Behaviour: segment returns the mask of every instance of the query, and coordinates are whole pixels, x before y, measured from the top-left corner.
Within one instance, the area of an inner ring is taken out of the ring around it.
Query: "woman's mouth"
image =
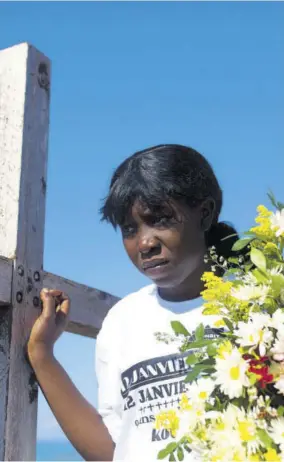
[[[144,272],[148,275],[155,276],[157,276],[166,272],[167,272],[168,268],[170,262],[168,260],[164,259],[151,259],[153,260],[144,261],[142,265],[142,268]]]

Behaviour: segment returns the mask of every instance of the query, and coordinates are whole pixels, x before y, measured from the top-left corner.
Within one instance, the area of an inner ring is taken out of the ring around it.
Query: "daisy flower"
[[[280,210],[282,211],[277,211],[270,216],[270,221],[272,226],[276,232],[275,233],[276,237],[279,237],[284,235],[284,209]]]
[[[239,397],[242,395],[243,387],[249,387],[249,380],[246,374],[248,370],[249,365],[242,357],[240,353],[237,348],[233,348],[231,353],[228,353],[224,359],[217,357],[216,360],[216,372],[214,373],[214,377],[216,381],[216,384],[220,385],[221,391],[225,393],[231,399]]]
[[[254,301],[260,304],[264,303],[269,291],[269,286],[263,285],[246,284],[241,286],[232,288],[231,293],[232,296],[238,300],[243,301]]]
[[[271,327],[272,327],[277,330],[282,326],[282,330],[280,331],[279,329],[278,334],[278,335],[282,333],[283,337],[284,338],[284,312],[282,309],[278,308],[273,314],[272,316],[271,323]],[[284,339],[283,338],[283,340],[284,343]]]
[[[270,436],[276,444],[282,445],[284,442],[284,418],[282,417],[278,417],[280,418],[274,419],[272,420],[270,424],[269,433]]]
[[[235,332],[238,337],[237,342],[241,346],[251,346],[254,350],[258,345],[260,355],[263,356],[266,354],[266,350],[271,347],[271,343],[273,339],[273,334],[268,328],[271,323],[271,319],[269,315],[261,313],[253,313],[250,318],[248,322],[239,322],[237,330]]]
[[[196,403],[196,402],[201,401],[201,403],[205,403],[206,400],[208,400],[211,394],[215,387],[215,382],[209,378],[201,378],[196,381],[192,383],[189,387],[187,391],[187,395],[189,399]]]
[[[248,454],[250,455],[255,453],[259,450],[261,445],[263,444],[260,439],[258,433],[258,426],[257,424],[258,420],[254,417],[252,413],[247,413],[243,410],[241,410],[241,414],[238,418],[237,426],[236,427],[242,444],[246,446]]]
[[[275,384],[274,382],[274,387],[279,391],[277,392],[283,395],[284,395],[284,375],[281,375],[278,380],[276,380]]]

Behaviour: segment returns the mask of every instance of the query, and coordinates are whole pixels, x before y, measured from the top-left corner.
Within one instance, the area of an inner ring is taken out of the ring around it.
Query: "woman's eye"
[[[120,227],[122,228],[121,229],[122,235],[124,238],[134,236],[136,232],[136,227],[135,227],[132,225],[124,225]]]
[[[172,217],[168,216],[158,216],[153,218],[153,224],[157,226],[167,226],[172,223],[173,220]]]

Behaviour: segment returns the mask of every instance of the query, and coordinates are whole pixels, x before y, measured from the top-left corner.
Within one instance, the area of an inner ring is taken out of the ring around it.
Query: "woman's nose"
[[[149,255],[152,255],[154,251],[160,250],[161,247],[159,242],[155,236],[151,233],[143,233],[139,240],[139,251],[142,257],[149,257]]]

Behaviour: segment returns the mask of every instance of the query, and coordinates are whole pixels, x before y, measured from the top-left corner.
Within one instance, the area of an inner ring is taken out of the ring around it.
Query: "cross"
[[[25,348],[31,328],[40,312],[39,294],[42,287],[56,288],[65,292],[71,297],[72,305],[67,331],[94,338],[100,330],[103,320],[110,308],[118,301],[117,297],[46,272],[43,268],[45,205],[47,182],[46,176],[48,147],[50,86],[50,60],[29,44],[23,43],[0,52],[0,460],[36,460],[37,397],[38,387],[32,370],[25,359]]]

